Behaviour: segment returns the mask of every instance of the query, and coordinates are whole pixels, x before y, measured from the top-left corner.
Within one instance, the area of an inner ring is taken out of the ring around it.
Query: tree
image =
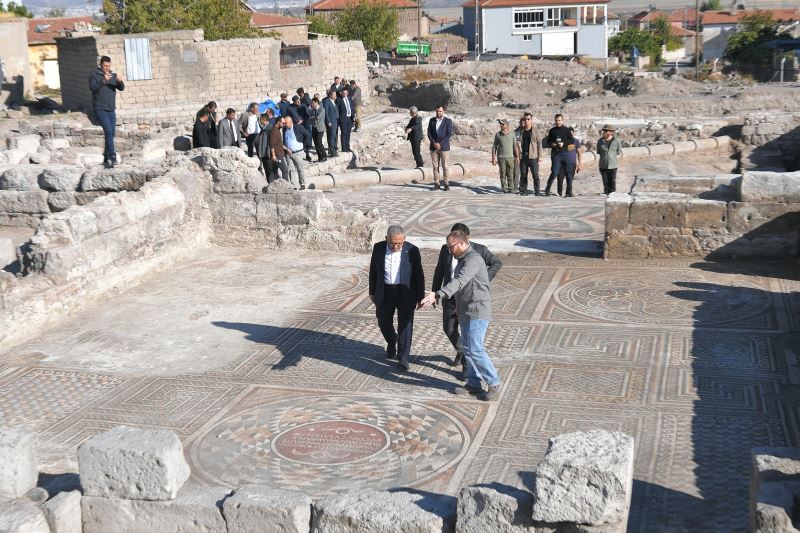
[[[263,35],[250,25],[250,15],[238,1],[232,5],[231,0],[196,0],[189,2],[178,0],[103,0],[103,7],[106,17],[105,29],[107,33],[120,34],[154,32],[203,28],[205,39],[210,41],[243,37],[255,37]]]
[[[654,34],[650,32],[636,28],[630,28],[621,32],[609,39],[609,52],[616,52],[620,51],[629,52],[634,46],[638,48],[641,54],[653,58],[653,62],[657,65],[660,60],[661,54],[661,44]]]
[[[4,6],[5,5],[0,4],[0,12],[6,12],[18,16],[18,17],[33,18],[33,13],[29,11],[27,7],[22,4],[18,4],[13,0]]]
[[[763,46],[768,42],[784,36],[778,32],[778,24],[770,12],[758,10],[753,13],[742,16],[739,20],[738,31],[729,37],[726,46],[724,57],[731,62],[746,65],[771,65],[773,51]]]
[[[660,44],[666,46],[666,49],[671,51],[680,48],[682,44],[681,38],[674,34],[672,26],[666,16],[660,16],[650,23],[650,30],[660,42]]]
[[[399,36],[398,19],[397,10],[383,0],[363,0],[356,3],[349,3],[336,17],[334,25],[336,29],[336,35],[343,40],[361,40],[367,50],[388,50],[394,46]]]
[[[337,31],[335,26],[335,22],[332,22],[327,18],[321,15],[310,15],[306,18],[310,22],[308,31],[311,33],[330,35],[336,35]]]
[[[705,0],[701,5],[700,10],[701,12],[710,11],[718,11],[722,9],[722,6],[720,0]]]

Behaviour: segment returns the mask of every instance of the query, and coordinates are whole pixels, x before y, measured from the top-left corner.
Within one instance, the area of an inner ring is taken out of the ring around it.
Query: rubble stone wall
[[[309,94],[324,93],[336,75],[357,80],[362,87],[368,87],[365,49],[360,41],[336,42],[310,42],[310,63],[306,66],[281,67],[280,55],[281,45],[279,40],[264,38],[205,41],[201,30],[128,35],[109,35],[57,39],[64,106],[68,109],[92,112],[91,94],[88,88],[88,77],[95,68],[98,56],[109,55],[115,71],[125,77],[126,89],[117,95],[117,110],[118,124],[151,124],[169,120],[191,124],[198,109],[212,99],[223,110],[231,106],[241,113],[251,101],[263,101],[267,96],[277,101],[280,92],[292,94],[302,85]],[[131,80],[125,65],[125,38],[149,38],[152,80]]]
[[[671,178],[650,176],[638,178],[630,194],[612,193],[606,201],[606,223],[604,256],[608,258],[723,257],[752,257],[786,259],[800,256],[800,173],[749,172],[740,177],[720,176]]]

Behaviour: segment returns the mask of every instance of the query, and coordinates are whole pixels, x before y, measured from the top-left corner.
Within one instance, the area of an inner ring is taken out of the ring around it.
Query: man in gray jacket
[[[312,136],[314,145],[319,162],[323,162],[327,160],[327,153],[323,144],[323,137],[327,131],[326,124],[326,115],[325,110],[322,106],[318,98],[314,97],[311,101],[311,108],[309,112],[312,129]]]
[[[460,323],[461,339],[467,364],[467,382],[464,387],[459,387],[455,390],[456,394],[473,394],[483,401],[495,400],[499,394],[500,380],[497,371],[484,347],[484,341],[491,315],[491,301],[488,272],[484,259],[470,244],[467,235],[462,231],[452,231],[447,238],[447,248],[458,261],[454,271],[453,279],[438,290],[429,292],[420,302],[421,306],[426,307],[434,304],[437,298],[455,298],[457,315]],[[486,383],[487,391],[482,388],[482,381]]]

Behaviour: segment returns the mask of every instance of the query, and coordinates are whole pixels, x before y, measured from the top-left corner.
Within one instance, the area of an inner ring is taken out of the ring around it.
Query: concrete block
[[[629,218],[630,207],[632,199],[629,194],[615,192],[610,194],[607,198],[605,204],[605,231],[608,233],[614,230],[623,230],[627,227]]]
[[[0,532],[5,533],[51,533],[50,529],[40,508],[34,503],[28,500],[21,499],[3,503],[0,503]]]
[[[114,429],[86,440],[78,449],[78,457],[81,482],[85,495],[94,496],[149,500],[164,500],[173,499],[190,475],[190,469],[184,458],[181,442],[175,432],[164,430],[149,430],[120,426]]]
[[[182,489],[174,500],[158,501],[134,500],[88,496],[82,498],[83,533],[228,533],[221,509],[223,502],[230,492],[228,488],[216,487],[187,487]]]
[[[312,499],[306,493],[256,485],[247,485],[236,490],[223,504],[223,514],[226,521],[229,533],[308,533],[311,521],[311,511]]]
[[[50,533],[82,533],[81,492],[77,491],[62,492],[45,502],[42,508],[43,513],[50,528]]]
[[[0,190],[19,191],[36,191],[40,190],[38,177],[42,169],[36,166],[24,165],[11,165],[3,168],[0,174]]]
[[[27,135],[17,135],[7,138],[7,148],[10,150],[16,149],[28,155],[37,153],[40,145],[40,136],[36,134],[31,134]]]
[[[36,437],[33,432],[19,428],[1,427],[0,432],[0,470],[3,474],[0,478],[0,500],[20,498],[36,486],[38,477],[37,462]]]
[[[686,215],[685,226],[689,228],[727,228],[728,207],[726,202],[720,201],[696,199],[689,199],[686,205]]]
[[[356,531],[363,533],[447,532],[453,529],[456,518],[456,500],[449,496],[427,495],[405,492],[354,491],[321,498],[312,505],[312,533],[348,533]]]
[[[504,487],[500,490],[488,487],[463,487],[459,493],[457,507],[456,533],[482,533],[490,531],[498,533],[534,533],[532,515],[533,495],[525,491]]]
[[[585,432],[575,432],[551,438],[547,452],[537,468],[532,519],[545,522],[570,522],[597,526],[627,521],[632,491],[634,450],[633,438],[623,433],[599,430]]]
[[[669,193],[653,193],[649,195],[634,195],[631,205],[629,219],[629,224],[638,225],[681,227],[685,226],[686,204],[687,198],[683,195],[673,195]]]
[[[743,173],[741,184],[741,202],[786,203],[800,203],[800,171],[794,172],[776,172],[752,171]]]
[[[73,191],[77,190],[81,180],[81,177],[84,171],[79,166],[65,165],[49,165],[43,168],[39,177],[39,186],[43,189],[51,191]]]

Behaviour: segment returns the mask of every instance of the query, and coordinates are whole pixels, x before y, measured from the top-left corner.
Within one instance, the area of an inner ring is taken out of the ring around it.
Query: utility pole
[[[695,55],[695,81],[699,81],[700,65],[699,36],[700,26],[699,19],[700,21],[699,0],[695,0],[695,36],[694,42],[695,46],[694,57]]]
[[[480,0],[475,0],[475,23],[474,21],[475,29],[475,42],[474,46],[475,56],[475,60],[479,61],[480,56],[479,39],[479,6]]]
[[[418,49],[421,54],[421,45],[419,44],[422,38],[422,0],[418,0]]]

